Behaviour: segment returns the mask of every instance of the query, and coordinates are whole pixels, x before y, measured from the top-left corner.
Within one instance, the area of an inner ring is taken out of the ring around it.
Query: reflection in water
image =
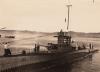
[[[72,68],[71,72],[100,72],[100,56],[99,58],[100,54],[100,53],[97,53],[93,55],[88,57],[88,58],[85,59],[79,62],[73,64],[73,68]]]
[[[90,55],[89,57],[89,61],[91,61],[92,63],[92,59],[93,55]]]
[[[92,59],[92,57],[94,56],[90,55],[89,57],[79,62],[74,63],[73,66],[73,70],[72,68],[71,72],[93,72],[89,70],[92,64],[93,57]]]

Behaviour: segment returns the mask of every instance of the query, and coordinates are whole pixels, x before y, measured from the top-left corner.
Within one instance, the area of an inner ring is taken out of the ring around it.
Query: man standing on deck
[[[4,43],[4,49],[7,49],[8,46],[7,43]]]
[[[91,42],[89,45],[90,50],[92,47]]]
[[[90,42],[89,47],[89,53],[92,49],[93,51],[93,46]]]
[[[4,43],[4,56],[8,56],[11,55],[11,52],[9,48],[8,47],[7,43],[8,42]]]

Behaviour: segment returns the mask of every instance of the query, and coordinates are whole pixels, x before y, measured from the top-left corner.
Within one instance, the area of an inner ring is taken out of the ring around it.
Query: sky
[[[65,31],[67,30],[67,21],[65,24],[65,16],[67,19],[67,9],[66,5],[68,4],[72,4],[72,6],[70,10],[70,21],[69,30],[73,31],[82,32],[100,32],[100,0],[95,0],[94,4],[93,1],[94,0],[70,0],[69,2],[66,0],[0,0],[0,28],[4,27],[8,27],[5,29],[8,29],[13,30],[11,29],[18,30],[29,30],[33,31],[50,32],[54,32],[58,31],[62,29]]]

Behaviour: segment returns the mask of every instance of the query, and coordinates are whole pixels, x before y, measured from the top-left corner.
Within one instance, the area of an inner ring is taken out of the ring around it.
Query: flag
[[[65,17],[65,21],[66,23],[66,19]]]
[[[93,4],[94,2],[94,0],[93,0]]]

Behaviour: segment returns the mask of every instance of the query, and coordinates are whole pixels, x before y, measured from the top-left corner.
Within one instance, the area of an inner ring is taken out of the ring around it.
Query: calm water
[[[100,72],[100,52],[97,53],[90,57],[86,59],[79,62],[73,64],[72,66],[72,70],[69,72]]]

